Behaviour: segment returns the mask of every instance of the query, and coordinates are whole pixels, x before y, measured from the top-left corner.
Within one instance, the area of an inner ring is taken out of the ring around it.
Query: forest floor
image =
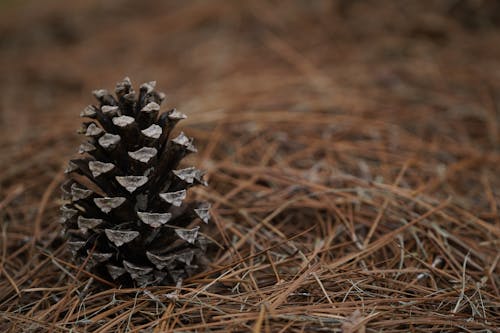
[[[494,332],[500,327],[500,31],[500,8],[495,1],[283,1],[27,1],[1,1],[0,9],[0,332],[192,332],[196,331],[311,332]],[[114,83],[129,75],[135,85],[152,80],[167,94],[167,103],[189,116],[179,127],[195,139],[199,152],[191,161],[206,171],[210,187],[196,190],[196,195],[212,202],[212,222],[202,230],[221,245],[208,270],[185,281],[180,290],[173,286],[126,289],[102,286],[73,264],[61,238],[59,189],[67,161],[75,154],[81,138],[77,134],[80,111],[94,100],[89,92],[98,88],[114,89]]]

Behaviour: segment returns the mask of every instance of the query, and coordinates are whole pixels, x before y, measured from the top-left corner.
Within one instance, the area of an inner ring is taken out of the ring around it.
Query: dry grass
[[[486,24],[491,10],[476,9],[477,20],[486,23],[471,31],[462,17],[443,4],[427,7],[419,1],[400,8],[395,2],[347,6],[343,1],[305,6],[301,3],[241,2],[150,2],[147,14],[131,2],[82,1],[64,5],[48,2],[43,8],[35,1],[5,9],[1,15],[0,87],[3,93],[0,125],[0,332],[183,332],[204,331],[303,332],[322,331],[365,332],[406,332],[495,331],[500,325],[500,205],[500,129],[500,65],[499,30]],[[123,289],[100,283],[72,263],[61,239],[58,221],[59,191],[64,163],[77,148],[78,111],[91,100],[88,90],[108,87],[127,74],[135,81],[157,79],[175,105],[190,116],[182,128],[197,140],[200,153],[191,161],[208,171],[209,189],[197,189],[196,195],[213,201],[212,224],[203,231],[219,243],[210,270],[185,282],[180,288]]]

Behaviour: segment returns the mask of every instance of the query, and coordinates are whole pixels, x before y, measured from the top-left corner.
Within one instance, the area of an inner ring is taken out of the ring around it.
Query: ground
[[[200,331],[309,332],[313,331],[374,332],[494,332],[500,325],[500,215],[500,25],[500,6],[494,1],[206,1],[65,1],[0,1],[0,328],[1,332],[187,332]],[[178,127],[194,138],[200,152],[188,161],[206,170],[210,187],[195,190],[197,196],[212,201],[212,222],[202,230],[219,244],[206,271],[187,280],[179,290],[174,286],[125,289],[100,283],[73,264],[63,242],[59,223],[60,189],[65,164],[76,152],[81,139],[77,134],[80,110],[94,102],[90,92],[98,88],[114,89],[114,83],[129,75],[135,85],[152,80],[167,94],[167,102],[190,117]]]

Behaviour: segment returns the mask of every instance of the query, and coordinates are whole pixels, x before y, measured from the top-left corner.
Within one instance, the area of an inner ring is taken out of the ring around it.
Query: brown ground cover
[[[500,135],[500,9],[494,1],[166,1],[3,1],[0,7],[0,332],[190,332],[197,331],[312,332],[316,331],[371,332],[494,332],[500,325]],[[63,243],[58,222],[63,165],[78,150],[79,111],[92,101],[91,89],[110,88],[126,75],[136,84],[154,79],[167,95],[167,103],[190,116],[180,127],[196,140],[199,151],[190,161],[207,170],[210,187],[196,190],[196,195],[213,203],[211,224],[202,231],[220,243],[208,271],[191,278],[178,290],[174,286],[127,289],[101,285],[72,263]]]

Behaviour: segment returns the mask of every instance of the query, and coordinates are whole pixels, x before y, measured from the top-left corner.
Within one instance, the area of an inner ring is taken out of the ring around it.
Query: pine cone
[[[81,158],[70,161],[67,169],[68,179],[62,186],[63,198],[68,202],[61,207],[64,231],[68,239],[68,244],[75,258],[94,274],[126,286],[137,285],[141,286],[177,283],[202,268],[207,241],[199,232],[198,221],[209,222],[209,204],[186,201],[187,189],[198,184],[207,185],[203,178],[203,172],[193,167],[178,169],[179,163],[187,155],[196,151],[191,139],[181,133],[174,138],[169,138],[174,126],[187,116],[173,109],[160,114],[160,105],[166,96],[154,90],[155,82],[143,83],[137,95],[128,78],[116,84],[116,98],[103,89],[92,92],[99,103],[99,107],[90,105],[80,115],[91,120],[84,123],[80,132],[88,138],[80,147]]]

